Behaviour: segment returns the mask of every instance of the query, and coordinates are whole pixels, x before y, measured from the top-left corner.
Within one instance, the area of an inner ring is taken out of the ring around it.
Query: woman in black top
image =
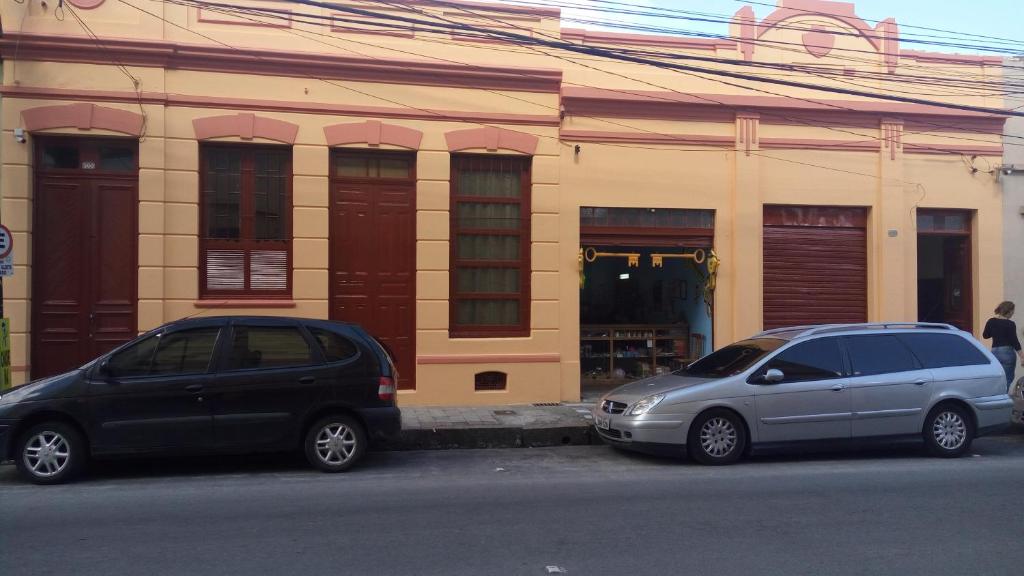
[[[996,317],[988,319],[982,337],[993,339],[992,351],[1003,367],[1005,372],[1008,388],[1012,383],[1015,370],[1015,357],[1019,357],[1022,366],[1024,366],[1024,353],[1017,335],[1015,323],[1010,318],[1014,315],[1015,307],[1014,302],[1004,301],[995,310]]]

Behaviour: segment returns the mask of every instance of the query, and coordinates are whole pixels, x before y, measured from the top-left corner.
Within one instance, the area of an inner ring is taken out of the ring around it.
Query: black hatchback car
[[[397,376],[392,359],[382,345],[358,326],[323,320],[269,317],[217,317],[188,319],[170,323],[149,332],[78,369],[7,390],[0,397],[0,460],[12,459],[25,478],[39,484],[61,483],[80,473],[91,456],[167,453],[240,453],[302,449],[313,467],[330,472],[346,471],[363,456],[371,440],[385,439],[400,432],[401,417],[396,398]]]

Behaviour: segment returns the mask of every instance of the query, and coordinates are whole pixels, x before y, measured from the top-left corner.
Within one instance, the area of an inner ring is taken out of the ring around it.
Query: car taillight
[[[382,377],[379,379],[378,394],[379,399],[383,401],[391,401],[395,399],[396,386],[395,382],[392,378],[386,377]]]

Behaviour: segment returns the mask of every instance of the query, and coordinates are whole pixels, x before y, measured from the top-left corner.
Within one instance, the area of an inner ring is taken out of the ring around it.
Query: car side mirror
[[[769,369],[763,377],[763,382],[770,384],[778,383],[783,381],[785,377],[784,373],[780,370],[776,369]]]
[[[105,359],[98,365],[97,373],[101,378],[105,380],[111,380],[114,376],[114,372],[109,365],[109,360]]]

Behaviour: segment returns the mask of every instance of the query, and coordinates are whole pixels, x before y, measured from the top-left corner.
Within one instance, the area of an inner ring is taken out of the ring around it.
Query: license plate
[[[595,424],[598,428],[606,430],[610,429],[610,420],[606,418],[599,417],[595,417]]]

